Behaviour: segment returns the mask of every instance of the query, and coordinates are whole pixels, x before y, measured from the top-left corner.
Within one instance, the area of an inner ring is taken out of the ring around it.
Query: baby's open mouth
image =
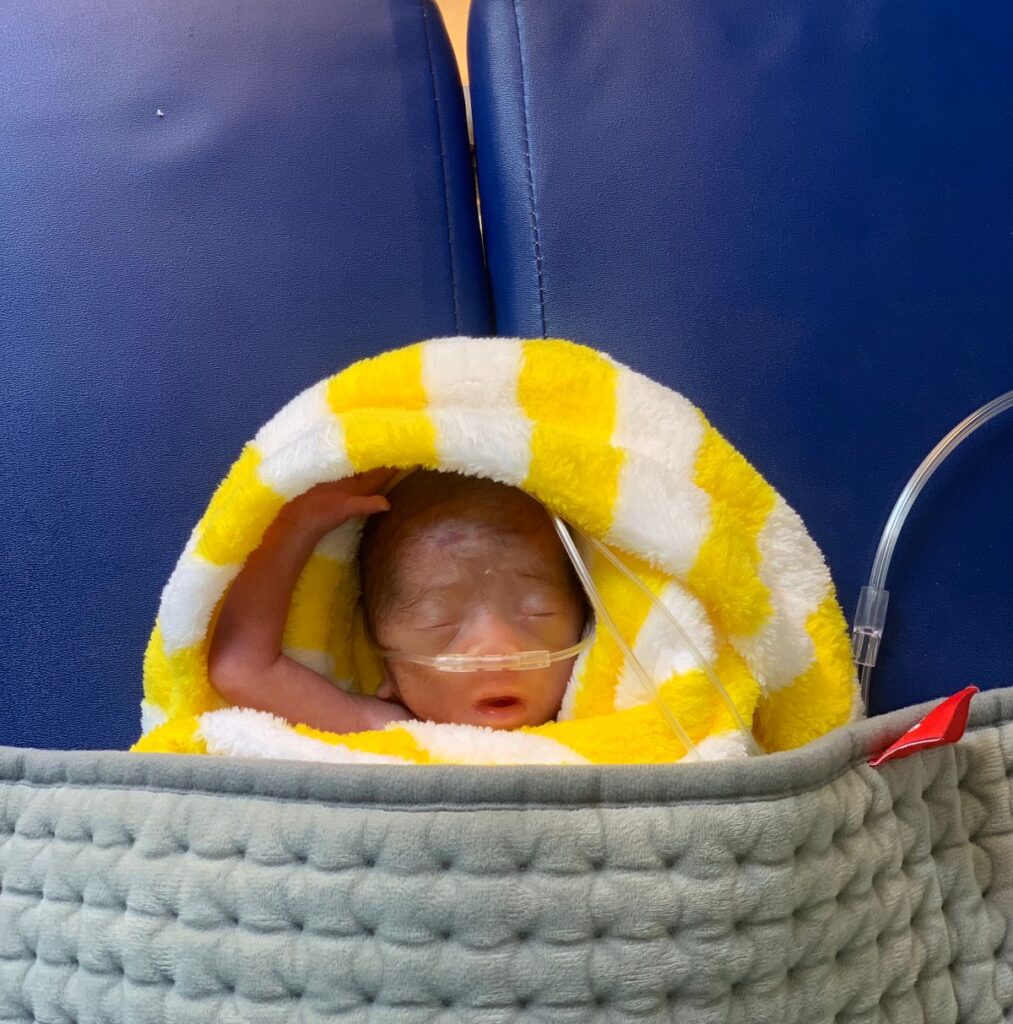
[[[483,699],[477,702],[475,706],[476,710],[485,714],[494,714],[519,709],[523,703],[518,697],[510,695],[501,695]]]

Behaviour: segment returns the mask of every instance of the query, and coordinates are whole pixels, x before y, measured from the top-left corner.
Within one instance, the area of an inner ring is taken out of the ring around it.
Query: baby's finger
[[[390,505],[386,498],[381,495],[365,495],[363,496],[350,496],[346,502],[345,510],[350,518],[370,515],[380,512],[389,511]]]
[[[341,482],[350,494],[375,494],[386,486],[397,474],[397,470],[384,467],[379,468],[348,478]]]

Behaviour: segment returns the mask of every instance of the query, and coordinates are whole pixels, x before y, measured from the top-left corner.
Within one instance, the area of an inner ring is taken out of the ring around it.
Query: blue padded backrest
[[[801,513],[830,562],[849,618],[890,508],[909,475],[941,436],[973,409],[1013,385],[1013,120],[1013,5],[1004,0],[962,5],[949,0],[774,0],[762,4],[735,0],[474,0],[470,33],[472,99],[482,211],[498,329],[503,334],[564,336],[592,344],[690,396]],[[888,583],[892,597],[885,648],[874,676],[873,712],[978,685],[1013,684],[1013,415],[996,422],[957,453],[920,499],[898,548]]]
[[[429,0],[254,0],[219,4],[193,0],[7,0],[0,37],[0,461],[0,744],[120,748],[138,737],[141,658],[162,585],[211,492],[246,439],[291,395],[354,359],[427,336],[488,332],[488,306],[460,85],[441,21]]]

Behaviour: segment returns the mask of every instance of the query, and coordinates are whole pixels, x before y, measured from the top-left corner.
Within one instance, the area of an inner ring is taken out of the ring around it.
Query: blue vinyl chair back
[[[209,4],[196,0],[8,0],[0,42],[0,511],[0,743],[54,747],[124,747],[139,735],[140,662],[162,585],[211,492],[246,439],[292,395],[355,358],[428,336],[488,332],[490,324],[460,83],[439,15],[429,0],[302,0]]]
[[[499,333],[566,337],[598,346],[691,397],[800,512],[827,556],[849,617],[869,571],[881,528],[903,484],[937,440],[969,412],[1013,385],[1013,120],[1013,4],[998,0],[963,6],[948,0],[777,0],[760,4],[707,0],[475,0],[470,31],[470,68],[482,215]],[[885,645],[874,679],[874,713],[951,692],[971,682],[986,687],[1013,683],[1013,417],[992,424],[959,451],[923,494],[900,542],[887,586],[892,596]]]

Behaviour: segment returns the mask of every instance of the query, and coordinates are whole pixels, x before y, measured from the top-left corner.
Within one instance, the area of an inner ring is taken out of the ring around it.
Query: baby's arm
[[[388,502],[376,492],[394,475],[388,470],[379,470],[342,482],[318,485],[285,506],[234,582],[223,604],[209,653],[209,672],[212,685],[224,698],[234,704],[271,712],[288,720],[335,732],[352,732],[381,728],[390,721],[409,719],[413,716],[399,704],[367,696],[350,694],[281,653],[282,637],[294,588],[311,553],[325,534],[349,519],[388,510]]]

